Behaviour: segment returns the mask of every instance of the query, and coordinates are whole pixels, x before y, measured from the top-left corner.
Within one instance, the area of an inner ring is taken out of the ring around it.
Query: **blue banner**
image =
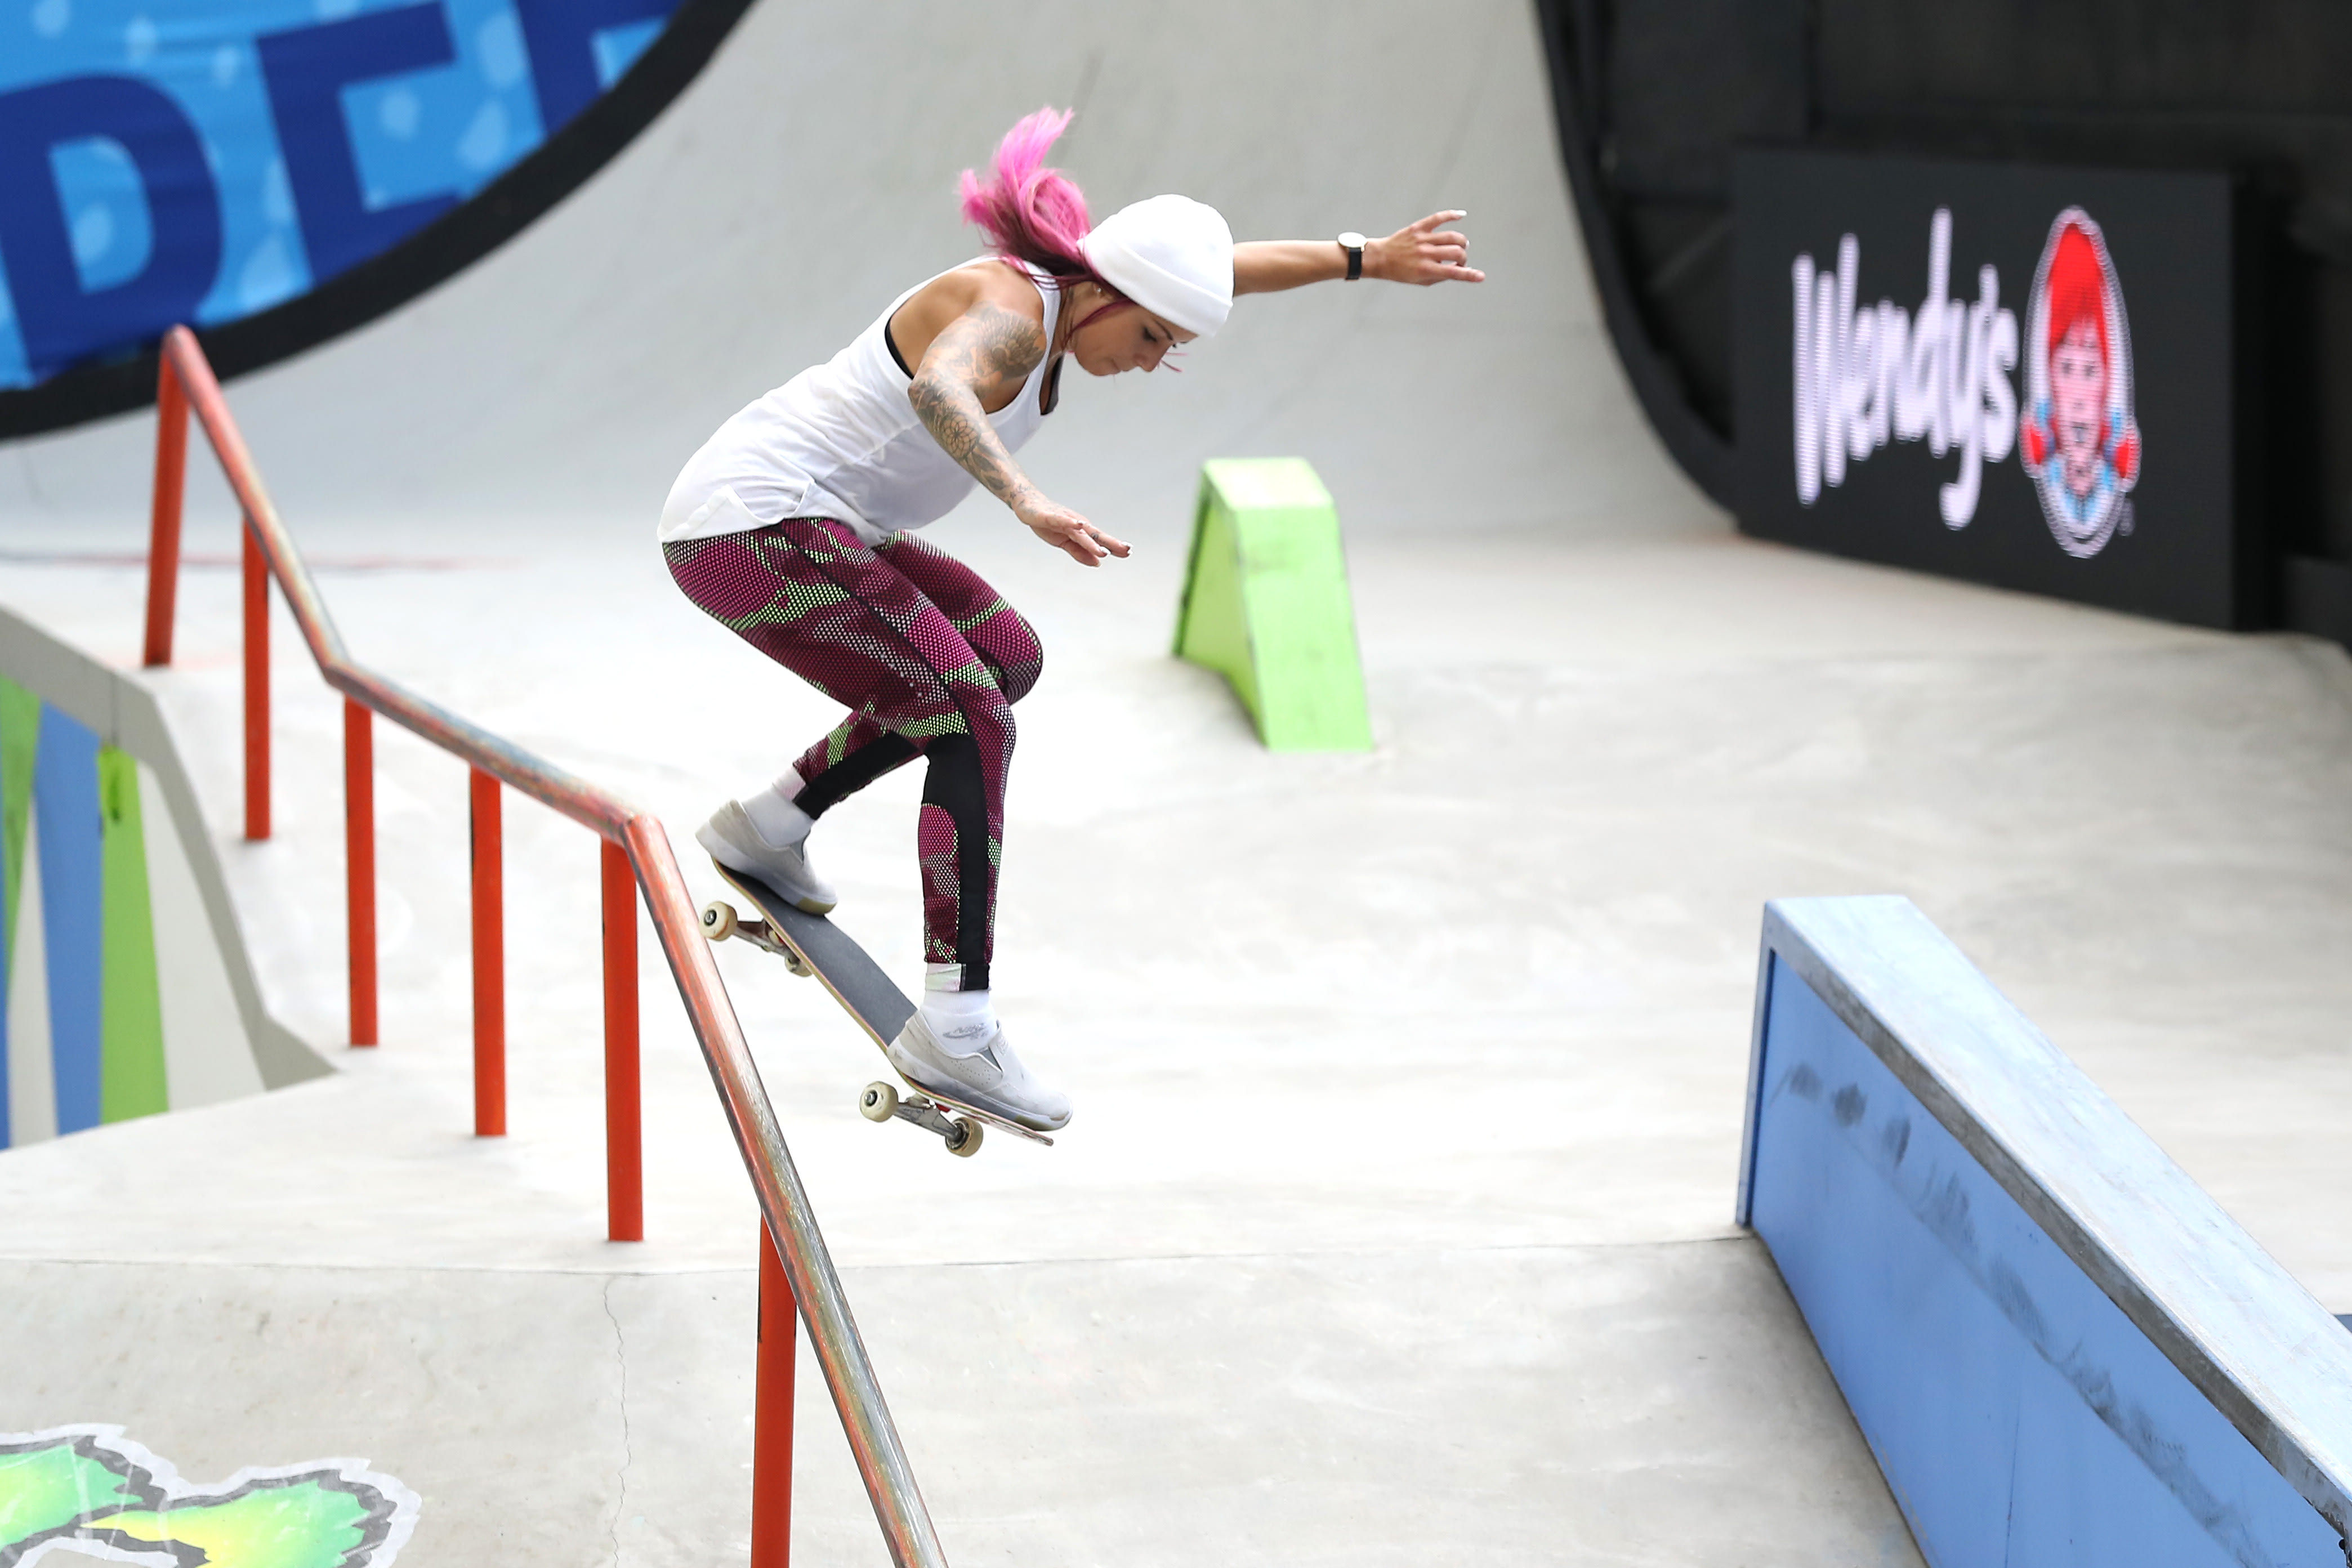
[[[678,0],[21,0],[0,16],[0,388],[30,388],[85,361],[132,350],[178,321],[213,326],[268,311],[384,251],[496,180],[614,85],[667,24]]]

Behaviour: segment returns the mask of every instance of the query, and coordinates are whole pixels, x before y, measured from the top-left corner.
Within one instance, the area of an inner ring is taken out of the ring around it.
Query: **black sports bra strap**
[[[912,372],[896,341],[893,329],[895,311],[890,321],[886,321],[883,333],[886,348],[898,369],[912,382]]]

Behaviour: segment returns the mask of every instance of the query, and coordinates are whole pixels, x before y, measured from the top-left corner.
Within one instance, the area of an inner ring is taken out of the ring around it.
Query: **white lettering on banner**
[[[1915,317],[1887,299],[1856,308],[1859,244],[1852,233],[1840,238],[1834,272],[1819,271],[1811,254],[1800,254],[1792,267],[1794,309],[1794,432],[1797,495],[1803,505],[1812,506],[1824,487],[1843,485],[1849,462],[1860,462],[1890,441],[1925,441],[1938,457],[1957,448],[1960,461],[1955,479],[1939,486],[1939,508],[1945,525],[1958,530],[1971,522],[1980,496],[1982,464],[2007,459],[2017,437],[2017,400],[2010,374],[2018,364],[2019,335],[2015,312],[2000,306],[1998,270],[1989,264],[1979,267],[1976,300],[1948,298],[1952,222],[1949,209],[1938,208],[1930,222],[1927,292]]]

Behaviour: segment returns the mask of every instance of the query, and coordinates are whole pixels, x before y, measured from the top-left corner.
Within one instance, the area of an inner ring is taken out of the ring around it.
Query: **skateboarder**
[[[1068,1122],[1070,1101],[1034,1078],[1013,1051],[991,1003],[990,964],[1005,779],[1015,736],[1010,707],[1037,681],[1044,655],[1033,628],[977,575],[915,534],[982,484],[1044,542],[1088,568],[1130,553],[1126,542],[1038,490],[1012,456],[1056,407],[1065,358],[1096,377],[1157,369],[1172,350],[1218,330],[1235,296],[1360,277],[1423,285],[1483,279],[1443,211],[1383,238],[1236,243],[1216,210],[1181,195],[1156,195],[1092,225],[1080,189],[1043,160],[1071,115],[1045,109],[1019,121],[999,146],[991,178],[961,177],[962,213],[988,239],[992,251],[902,293],[848,348],[743,408],[689,459],[665,504],[659,533],[669,570],[690,601],[852,712],[770,786],[719,808],[696,837],[720,864],[764,880],[811,914],[831,910],[836,894],[812,866],[805,843],[815,821],[846,796],[919,755],[928,765],[918,831],[928,971],[919,1009],[887,1051],[905,1077],[1045,1131]]]

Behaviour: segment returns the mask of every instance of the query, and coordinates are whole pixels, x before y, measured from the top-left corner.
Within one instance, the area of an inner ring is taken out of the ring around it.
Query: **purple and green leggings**
[[[1005,781],[1016,736],[1010,706],[1033,687],[1042,669],[1042,648],[1032,627],[971,570],[909,534],[896,535],[877,549],[864,545],[847,526],[830,518],[790,518],[747,532],[670,542],[663,547],[669,570],[689,601],[853,712],[793,765],[804,786],[796,802],[812,818],[919,754],[929,760],[917,838],[924,899],[926,961],[961,967],[960,989],[988,988]]]

